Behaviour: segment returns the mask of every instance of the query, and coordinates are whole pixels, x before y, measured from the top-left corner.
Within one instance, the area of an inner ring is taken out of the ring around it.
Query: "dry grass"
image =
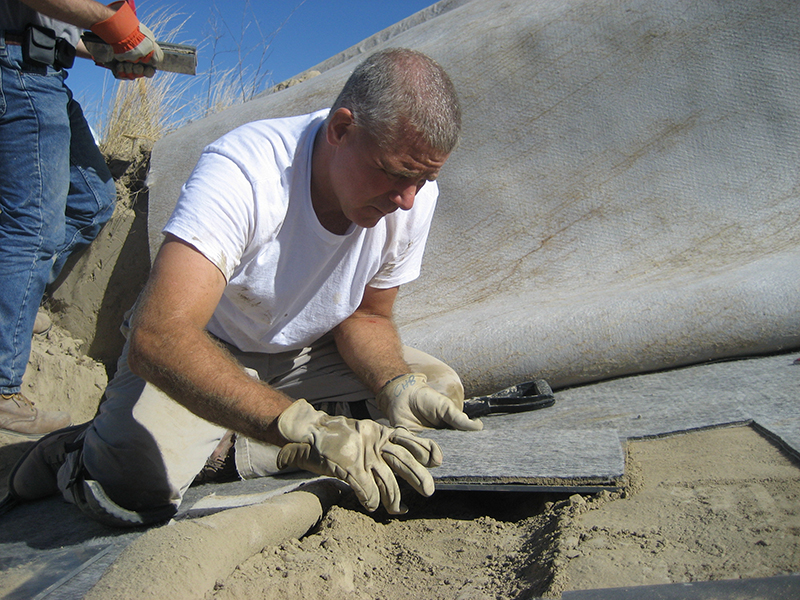
[[[99,124],[101,151],[108,157],[132,160],[138,155],[149,150],[156,141],[171,131],[190,121],[199,119],[250,99],[262,91],[271,73],[263,67],[271,44],[286,20],[272,34],[264,35],[251,3],[247,0],[243,6],[243,22],[257,29],[263,42],[256,50],[243,47],[244,29],[237,36],[226,23],[222,12],[214,7],[210,21],[211,33],[209,41],[211,61],[210,70],[195,77],[161,72],[151,79],[144,78],[133,81],[114,81],[113,91],[109,100],[101,103],[106,106],[105,115]],[[170,13],[169,6],[141,18],[161,41],[172,41],[178,38],[186,22],[180,15]],[[225,70],[217,69],[218,56],[223,52],[220,41],[227,37],[232,38],[238,61],[237,66]],[[255,54],[256,61],[252,69],[245,66]],[[288,18],[306,1],[300,0]]]
[[[100,150],[107,156],[120,156],[135,155],[143,144],[146,147],[151,146],[171,128],[167,106],[171,97],[171,88],[174,84],[174,78],[168,75],[152,81],[143,79],[117,84],[113,99],[109,106],[109,111],[102,128]]]
[[[242,102],[235,85],[240,76],[236,68],[223,72],[218,72],[201,93],[194,93],[192,89],[197,87],[198,82],[187,80],[185,75],[161,72],[151,79],[142,78],[132,81],[121,81],[116,83],[113,97],[108,104],[107,113],[101,125],[100,148],[104,155],[120,157],[135,156],[138,152],[149,149],[157,140],[186,123],[215,113]]]
[[[154,143],[181,123],[175,118],[182,110],[181,101],[190,84],[173,73],[159,72],[152,79],[142,78],[131,81],[124,80],[114,81],[113,91],[110,101],[102,103],[107,107],[100,124],[100,149],[107,157],[134,158],[141,150],[151,148]],[[185,23],[178,15],[171,15],[164,8],[143,19],[160,41],[171,41],[179,34]]]

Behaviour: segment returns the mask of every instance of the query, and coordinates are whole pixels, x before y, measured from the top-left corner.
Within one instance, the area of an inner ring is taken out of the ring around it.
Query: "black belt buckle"
[[[23,58],[24,62],[31,66],[38,67],[54,66],[56,57],[56,36],[54,30],[31,24],[26,29],[22,46]]]

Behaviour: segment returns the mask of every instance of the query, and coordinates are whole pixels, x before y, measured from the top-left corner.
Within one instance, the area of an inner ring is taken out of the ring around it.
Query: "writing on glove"
[[[405,428],[391,428],[370,420],[358,420],[340,416],[334,417],[313,408],[307,401],[301,399],[296,401],[279,416],[277,426],[282,436],[290,442],[281,449],[276,459],[279,470],[291,466],[319,474],[338,478],[344,481],[352,488],[361,504],[371,513],[382,503],[389,514],[402,514],[408,511],[402,504],[399,486],[395,475],[399,475],[418,492],[426,497],[432,495],[435,488],[433,480],[427,468],[441,465],[442,453],[437,444],[431,440],[417,437]]]
[[[480,420],[471,420],[463,411],[463,402],[458,402],[438,392],[427,384],[427,376],[422,373],[410,373],[393,379],[386,383],[377,396],[376,400],[379,408],[394,426],[403,426],[411,429],[451,427],[458,430],[469,431],[481,430],[483,426]]]

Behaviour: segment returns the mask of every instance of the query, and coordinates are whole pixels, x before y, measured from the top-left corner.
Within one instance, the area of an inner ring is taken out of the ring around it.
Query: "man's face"
[[[435,152],[419,141],[409,138],[390,151],[384,151],[361,129],[354,127],[348,131],[348,138],[339,146],[333,170],[333,187],[342,212],[348,220],[360,226],[369,228],[375,226],[381,218],[399,209],[408,210],[412,208],[416,195],[426,182],[435,180],[449,155]]]

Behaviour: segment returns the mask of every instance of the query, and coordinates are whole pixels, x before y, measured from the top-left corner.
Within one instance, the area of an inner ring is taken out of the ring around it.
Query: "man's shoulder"
[[[206,150],[241,155],[243,151],[273,151],[280,148],[294,149],[309,129],[322,122],[327,115],[327,109],[308,114],[288,117],[266,119],[248,122],[235,128],[207,146]]]

